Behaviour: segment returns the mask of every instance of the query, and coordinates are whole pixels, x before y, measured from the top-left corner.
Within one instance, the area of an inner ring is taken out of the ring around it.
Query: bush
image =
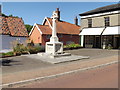
[[[45,46],[41,46],[41,52],[45,52]]]
[[[28,53],[28,48],[22,44],[17,44],[14,48],[13,46],[13,51],[15,55],[19,55]]]
[[[28,52],[31,54],[37,53],[41,51],[41,46],[29,46],[28,48]]]
[[[69,45],[65,45],[64,48],[65,49],[76,49],[82,47],[78,44],[67,44]]]
[[[33,41],[28,40],[30,41],[27,43],[27,46],[32,46],[33,48],[34,44]]]
[[[14,56],[15,55],[28,54],[34,54],[45,50],[45,47],[43,46],[38,45],[34,46],[33,43],[30,43],[26,46],[22,44],[18,44],[20,43],[16,44],[17,45],[13,47]]]
[[[13,56],[14,54],[12,51],[10,52],[5,53],[5,56]]]
[[[12,56],[14,56],[14,54],[11,50],[11,52],[4,53],[0,53],[0,57]]]
[[[109,50],[113,49],[112,45],[111,44],[107,44],[109,45],[105,48]]]
[[[2,53],[0,53],[0,57],[2,57]]]
[[[0,53],[0,57],[4,57],[5,55],[5,53]]]

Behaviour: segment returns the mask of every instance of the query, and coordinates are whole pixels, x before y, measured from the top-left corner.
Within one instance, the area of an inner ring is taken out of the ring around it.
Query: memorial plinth
[[[52,17],[52,36],[50,38],[50,42],[46,42],[45,51],[45,53],[42,53],[38,55],[45,56],[52,57],[52,58],[65,56],[69,56],[72,54],[68,53],[64,53],[63,50],[63,43],[61,42],[59,42],[59,40],[57,36],[56,29],[56,22],[58,19],[58,17],[55,11],[54,10]]]
[[[58,39],[56,31],[57,31],[56,27],[56,23],[58,19],[58,16],[56,12],[53,12],[52,19],[52,36],[50,37],[50,41],[48,42],[46,42],[45,51],[45,53],[40,53],[36,54],[39,56],[34,56],[34,58],[41,60],[46,62],[51,63],[53,64],[66,62],[71,61],[79,60],[83,59],[87,59],[89,57],[82,56],[72,55],[69,53],[67,53],[63,52],[63,43],[58,41],[60,40]]]
[[[50,42],[46,42],[46,47],[45,51],[46,49],[45,53],[48,54],[52,55],[53,56],[57,56],[61,54],[63,54],[63,44],[61,41],[60,43],[56,33],[56,21],[58,17],[56,13],[54,12],[53,11],[52,20],[52,35],[50,39]]]
[[[46,45],[46,50],[45,48],[46,52],[46,53],[55,55],[58,54],[62,54],[63,52],[63,43],[59,42],[53,42],[55,43],[49,42],[47,42]]]

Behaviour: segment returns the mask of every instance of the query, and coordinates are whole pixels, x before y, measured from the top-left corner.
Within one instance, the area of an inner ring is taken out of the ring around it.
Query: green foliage
[[[71,49],[78,48],[82,47],[78,44],[69,44],[64,46],[65,49]]]
[[[9,17],[13,17],[12,13],[11,15],[10,13]]]
[[[2,57],[2,53],[0,53],[0,57]]]
[[[31,45],[25,46],[22,44],[17,44],[13,49],[13,51],[15,55],[28,54],[32,54],[40,52],[44,50],[45,49],[41,46],[32,46],[34,45],[29,46]]]
[[[5,56],[5,53],[0,53],[0,57]]]
[[[109,50],[113,49],[114,48],[110,45],[112,44],[107,44],[109,45],[105,48]]]
[[[2,13],[2,16],[4,17],[8,16]]]
[[[13,17],[20,18],[18,16],[14,16],[11,14],[10,13],[9,17]]]
[[[19,55],[23,54],[28,53],[28,48],[22,44],[17,44],[14,48],[13,46],[13,50],[15,55]]]
[[[12,51],[10,52],[5,53],[6,56],[13,56],[14,54]]]
[[[0,53],[0,57],[10,56],[14,56],[14,54],[11,50],[11,52],[4,53]]]
[[[17,16],[13,16],[12,14],[8,15],[5,15],[3,12],[2,15],[4,17],[13,17],[20,18]]]
[[[27,42],[27,46],[32,46],[30,47],[34,46],[34,44],[33,40],[31,41],[28,43]]]
[[[25,25],[25,26],[28,32],[29,34],[33,26],[28,24]]]
[[[45,46],[41,46],[41,52],[45,52]]]
[[[12,16],[18,18],[20,17],[17,16]]]
[[[41,46],[32,46],[28,47],[28,50],[30,54],[32,54],[37,53],[41,51]]]

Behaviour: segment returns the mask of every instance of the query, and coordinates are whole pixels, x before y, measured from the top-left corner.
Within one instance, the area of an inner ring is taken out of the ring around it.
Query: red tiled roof
[[[52,27],[52,19],[47,17],[48,20]]]
[[[57,21],[56,27],[57,25],[57,31],[58,33],[69,34],[77,34],[77,36],[80,32],[80,29],[79,31],[80,27],[74,24],[71,24],[67,22],[63,21]]]
[[[70,34],[79,35],[80,31],[80,26],[73,24],[63,21],[57,21],[56,23],[57,29],[57,33],[64,34]],[[52,28],[51,30],[50,26],[43,25],[39,25],[41,26],[39,27],[42,32],[42,34],[52,34]],[[52,27],[52,19],[47,17],[48,20]]]
[[[41,25],[37,24],[37,25],[41,31],[43,35],[44,34],[52,34],[52,31],[50,27],[45,25]]]
[[[6,34],[4,35],[9,34],[10,34],[10,32],[8,26],[7,21],[5,17],[0,17],[0,34]]]
[[[28,36],[28,33],[24,25],[24,23],[22,19],[23,18],[9,17],[0,17],[1,20],[2,18],[2,23],[0,24],[1,26],[0,30],[0,34],[7,34],[13,36]]]

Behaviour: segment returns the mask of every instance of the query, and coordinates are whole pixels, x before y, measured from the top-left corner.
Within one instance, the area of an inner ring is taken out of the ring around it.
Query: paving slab
[[[86,59],[89,59],[89,56],[80,56],[76,55],[64,56],[53,58],[46,55],[42,55],[44,56],[37,54],[33,54],[35,55],[26,55],[27,57],[36,59],[46,62],[53,64],[56,64],[61,63],[74,61]]]

